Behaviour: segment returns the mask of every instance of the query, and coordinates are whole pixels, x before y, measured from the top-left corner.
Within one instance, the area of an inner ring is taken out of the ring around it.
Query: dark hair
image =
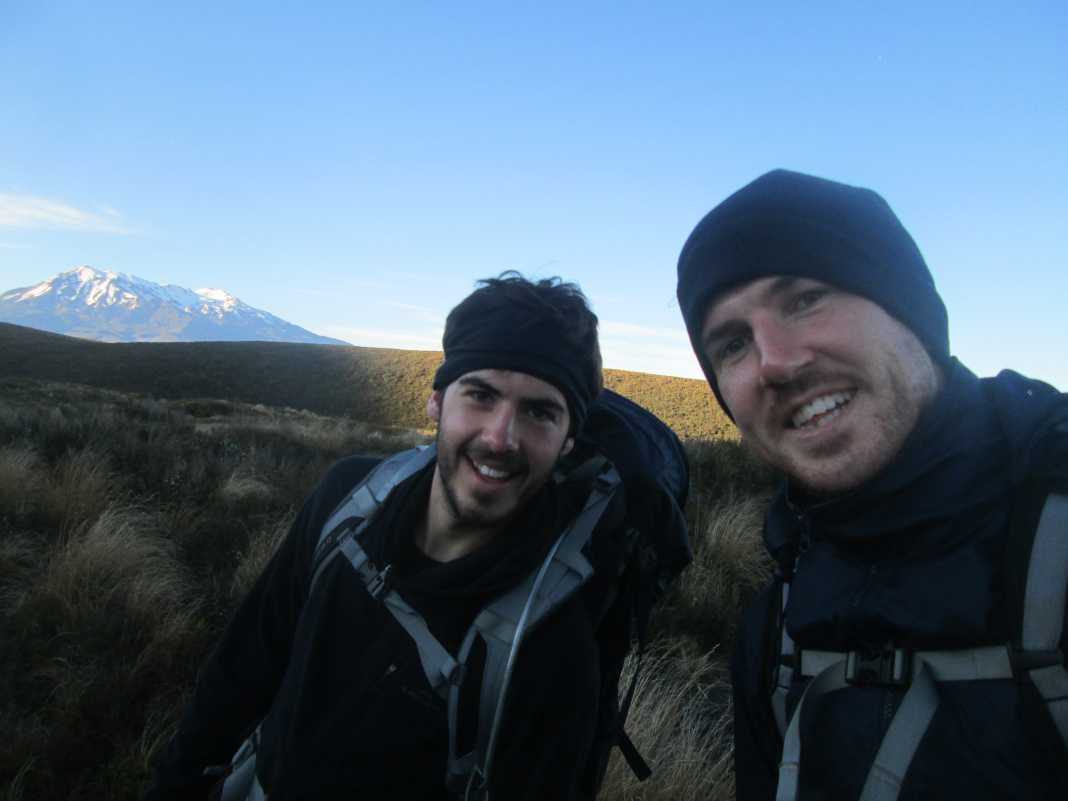
[[[603,388],[602,364],[597,331],[598,321],[580,287],[556,277],[533,281],[510,269],[496,277],[479,281],[476,290],[452,309],[446,320],[443,342],[445,361],[435,377],[434,387],[441,388],[470,370],[488,368],[513,369],[532,374],[557,386],[567,398],[573,421],[580,427],[585,415],[585,408]]]

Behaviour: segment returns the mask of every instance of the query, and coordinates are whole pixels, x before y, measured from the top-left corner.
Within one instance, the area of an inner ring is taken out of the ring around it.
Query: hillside
[[[441,352],[273,342],[101,343],[53,334],[0,322],[0,376],[70,382],[163,398],[216,398],[309,410],[321,414],[345,416],[375,424],[414,428],[427,427],[425,404],[434,371],[441,362]],[[736,438],[735,429],[718,407],[704,381],[606,369],[606,385],[660,416],[682,437],[690,439]]]

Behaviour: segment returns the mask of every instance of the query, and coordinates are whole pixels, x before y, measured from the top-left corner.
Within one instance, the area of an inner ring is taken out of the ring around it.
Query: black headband
[[[499,309],[483,315],[476,321],[454,326],[447,330],[443,343],[446,358],[435,374],[432,388],[440,390],[467,373],[484,369],[512,370],[528,374],[552,384],[564,395],[571,420],[570,432],[572,436],[580,431],[586,418],[588,405],[597,396],[598,388],[593,381],[596,371],[564,338],[557,322],[551,317],[543,316],[517,320],[512,309]]]

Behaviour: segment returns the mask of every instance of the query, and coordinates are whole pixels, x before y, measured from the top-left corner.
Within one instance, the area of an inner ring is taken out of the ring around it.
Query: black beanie
[[[570,435],[575,435],[582,429],[589,405],[600,392],[600,362],[592,351],[586,354],[577,349],[575,343],[566,339],[560,320],[549,308],[536,313],[501,304],[475,315],[450,315],[443,337],[444,360],[435,374],[433,388],[440,391],[468,372],[486,369],[499,369],[523,372],[550,383],[562,393],[567,403],[570,419]]]
[[[720,394],[713,371],[704,356],[700,340],[701,329],[709,302],[728,289],[763,277],[785,275],[812,278],[872,300],[907,327],[918,337],[936,364],[947,365],[949,358],[947,313],[918,247],[883,198],[873,191],[782,169],[764,174],[720,203],[699,222],[682,248],[678,264],[677,297],[694,350],[722,408],[730,414]]]

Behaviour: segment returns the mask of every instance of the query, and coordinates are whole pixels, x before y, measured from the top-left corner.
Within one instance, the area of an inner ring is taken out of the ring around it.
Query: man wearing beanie
[[[379,478],[394,459],[362,484],[380,460],[354,456],[337,463],[314,491],[201,671],[194,696],[157,766],[147,799],[222,799],[428,801],[464,796],[446,777],[452,723],[466,749],[479,733],[479,679],[488,652],[476,642],[465,664],[438,671],[436,685],[426,667],[444,650],[457,655],[480,609],[532,575],[582,503],[550,478],[558,459],[569,452],[602,383],[596,319],[577,286],[554,279],[531,282],[514,273],[485,281],[448,315],[443,341],[445,357],[429,391],[428,414],[437,424],[436,447],[409,458],[407,477]],[[490,799],[573,799],[591,748],[597,719],[598,651],[588,613],[576,594],[529,633],[512,672],[488,785]],[[254,729],[255,760],[234,760],[233,778],[220,785],[236,751]],[[350,531],[368,520],[357,541]]]
[[[1068,564],[1068,395],[1011,371],[981,380],[950,354],[946,310],[917,246],[882,197],[869,190],[778,169],[760,177],[723,201],[696,226],[679,257],[677,294],[691,342],[717,399],[754,453],[785,475],[765,520],[764,539],[778,569],[772,583],[745,612],[733,660],[735,765],[738,799],[1046,799],[1064,796],[1068,780],[1068,680],[1064,618]]]

